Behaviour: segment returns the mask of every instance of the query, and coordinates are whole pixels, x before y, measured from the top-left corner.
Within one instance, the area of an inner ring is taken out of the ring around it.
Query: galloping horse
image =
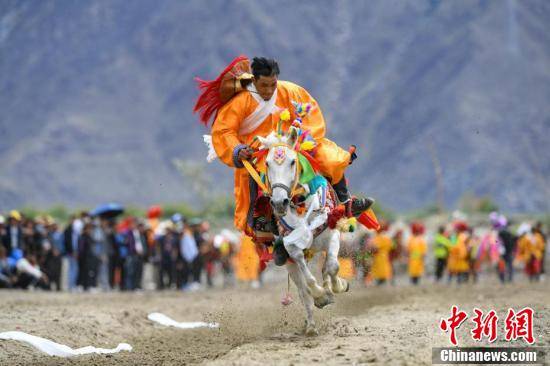
[[[310,192],[308,185],[299,184],[301,171],[298,153],[294,148],[298,134],[298,129],[291,127],[288,134],[284,134],[273,132],[266,137],[257,137],[264,149],[268,150],[266,158],[266,187],[270,195],[270,200],[273,211],[280,227],[284,228],[281,234],[285,248],[289,255],[291,261],[287,261],[286,266],[290,277],[297,287],[299,295],[306,311],[306,335],[310,336],[318,334],[313,318],[313,304],[320,308],[334,302],[334,293],[341,293],[349,290],[348,282],[338,276],[339,267],[338,256],[340,247],[341,233],[337,228],[332,229],[327,225],[330,203],[327,197],[328,188],[326,184],[320,186],[314,192]],[[322,269],[323,286],[320,286],[307,265],[304,250],[312,252],[325,252],[326,259]],[[303,190],[303,194],[307,197],[305,203],[305,213],[300,214],[292,201],[293,197],[298,190]]]

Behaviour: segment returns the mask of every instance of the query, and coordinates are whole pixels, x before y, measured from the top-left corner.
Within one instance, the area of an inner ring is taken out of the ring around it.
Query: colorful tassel
[[[280,114],[280,118],[282,121],[286,121],[290,120],[290,111],[289,113],[288,109],[284,109]]]
[[[300,183],[302,184],[306,184],[316,176],[316,174],[309,161],[305,156],[299,153],[298,155],[298,159],[301,166],[302,173],[300,175]]]
[[[300,145],[300,149],[303,150],[308,151],[312,150],[315,146],[315,143],[312,141],[305,141]]]

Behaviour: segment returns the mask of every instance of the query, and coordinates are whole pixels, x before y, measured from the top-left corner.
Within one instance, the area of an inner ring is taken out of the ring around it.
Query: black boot
[[[283,266],[287,261],[289,257],[289,255],[284,246],[284,244],[282,238],[279,238],[274,242],[273,247],[273,257],[274,261],[277,266]]]
[[[363,212],[371,207],[375,201],[374,200],[374,199],[369,197],[363,198],[361,198],[353,197],[351,201],[351,214],[354,216],[358,216]]]
[[[346,179],[344,176],[339,182],[332,185],[335,191],[341,204],[348,205],[351,215],[356,216],[360,215],[364,211],[370,208],[375,200],[369,197],[363,198],[351,197],[347,185]]]
[[[346,179],[344,175],[341,180],[337,183],[332,185],[334,189],[340,203],[342,204],[346,204],[351,198],[351,196],[348,189]]]

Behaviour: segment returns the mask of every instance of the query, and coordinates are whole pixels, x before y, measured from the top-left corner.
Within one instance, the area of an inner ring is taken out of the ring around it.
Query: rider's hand
[[[252,158],[253,151],[250,147],[246,147],[246,148],[241,149],[238,154],[239,159],[240,161],[249,160]]]

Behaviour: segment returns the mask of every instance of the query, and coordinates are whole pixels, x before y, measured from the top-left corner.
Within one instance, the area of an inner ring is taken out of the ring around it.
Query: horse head
[[[266,158],[266,174],[268,187],[271,193],[270,202],[274,212],[278,216],[284,216],[289,208],[292,197],[292,193],[298,183],[299,175],[298,167],[299,163],[297,153],[294,148],[298,134],[297,128],[291,127],[289,133],[284,135],[272,132],[266,138],[258,136],[257,138],[268,151]]]

